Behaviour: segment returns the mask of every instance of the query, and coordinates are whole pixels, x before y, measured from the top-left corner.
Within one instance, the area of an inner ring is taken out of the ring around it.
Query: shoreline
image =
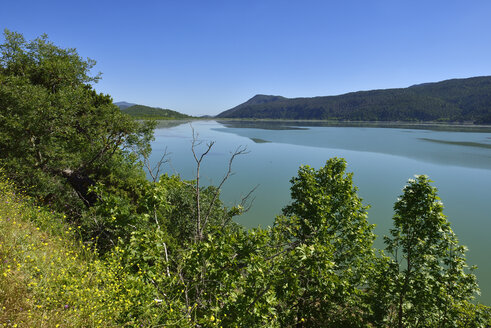
[[[169,127],[188,122],[199,121],[213,121],[226,124],[243,123],[247,125],[277,124],[315,127],[353,127],[392,128],[415,129],[421,129],[445,131],[477,132],[486,133],[491,133],[491,125],[476,124],[461,122],[441,122],[433,121],[419,122],[397,121],[345,121],[323,120],[313,120],[273,119],[261,119],[239,118],[218,118],[209,117],[205,118],[175,119],[154,119],[157,123],[157,128]]]

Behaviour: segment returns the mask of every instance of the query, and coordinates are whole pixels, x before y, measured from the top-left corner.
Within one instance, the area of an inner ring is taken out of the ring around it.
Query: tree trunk
[[[90,207],[94,205],[98,199],[97,195],[94,193],[89,191],[89,188],[94,185],[94,181],[86,173],[78,171],[73,171],[69,169],[66,169],[61,172],[62,175],[67,181],[87,207]]]

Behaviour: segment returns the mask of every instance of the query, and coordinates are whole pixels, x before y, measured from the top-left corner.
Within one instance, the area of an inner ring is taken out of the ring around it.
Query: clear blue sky
[[[56,45],[77,48],[80,55],[97,60],[96,71],[103,72],[103,79],[95,86],[98,91],[112,95],[115,101],[125,101],[173,109],[189,114],[216,114],[243,102],[258,93],[280,95],[288,97],[334,95],[353,91],[408,86],[419,83],[491,74],[491,0],[361,0],[357,1],[301,0],[258,0],[92,1],[49,1],[4,0],[0,6],[0,27],[19,32],[30,40],[45,32]]]

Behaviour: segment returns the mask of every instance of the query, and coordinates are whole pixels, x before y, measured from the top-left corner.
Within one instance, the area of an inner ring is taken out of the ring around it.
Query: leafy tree
[[[317,170],[307,166],[301,166],[297,177],[292,178],[291,194],[293,202],[282,210],[288,219],[278,220],[275,225],[281,235],[286,236],[290,251],[281,265],[286,271],[285,279],[293,278],[297,281],[287,283],[296,285],[296,294],[286,295],[285,305],[292,314],[292,320],[307,326],[358,326],[364,320],[360,317],[364,311],[360,298],[364,294],[363,289],[367,283],[369,270],[374,258],[372,244],[375,236],[372,232],[373,226],[368,224],[366,208],[357,194],[352,182],[352,173],[345,174],[346,163],[343,159],[333,158],[327,161],[325,166]],[[304,255],[299,256],[298,251]]]
[[[180,300],[187,305],[191,317],[202,326],[222,325],[226,327],[279,327],[276,305],[278,301],[275,296],[275,290],[271,284],[271,274],[275,272],[267,255],[272,251],[269,247],[269,236],[268,231],[260,229],[245,231],[241,229],[234,229],[228,227],[214,227],[216,232],[207,235],[205,239],[191,244],[189,248],[181,253],[175,275],[180,278],[173,280],[172,289],[179,291]]]
[[[458,308],[463,306],[465,302],[471,299],[478,290],[475,274],[466,272],[465,247],[460,245],[445,216],[442,212],[443,206],[437,195],[437,189],[430,185],[431,181],[424,174],[410,180],[403,190],[403,194],[394,205],[395,212],[394,221],[395,228],[390,231],[391,236],[385,238],[387,251],[393,256],[391,267],[392,274],[386,277],[392,281],[389,293],[392,297],[392,311],[389,315],[390,326],[405,327],[456,327],[459,316]]]
[[[375,237],[372,231],[373,225],[368,224],[366,211],[369,207],[363,205],[361,199],[357,194],[357,188],[353,186],[352,173],[345,173],[346,160],[337,158],[332,158],[327,161],[325,166],[317,170],[305,165],[301,166],[298,172],[298,177],[291,178],[291,196],[294,201],[283,209],[284,215],[290,216],[294,215],[298,217],[298,230],[294,238],[302,242],[308,242],[310,238],[316,237],[323,238],[318,242],[331,243],[334,247],[334,260],[339,271],[354,281],[362,281],[361,270],[345,270],[351,267],[361,269],[363,263],[373,255],[372,244]]]
[[[196,202],[193,182],[182,181],[175,177],[162,176],[158,184],[165,188],[165,201],[168,205],[161,207],[157,213],[159,218],[168,218],[166,229],[182,243],[168,253],[162,242],[168,240],[162,234],[160,243],[150,231],[134,232],[125,247],[133,267],[136,262],[163,293],[179,296],[179,301],[186,305],[181,315],[188,316],[197,323],[205,326],[220,322],[228,326],[280,326],[355,327],[364,325],[367,307],[362,303],[369,265],[373,258],[371,246],[373,240],[372,227],[366,223],[366,209],[357,195],[350,174],[345,175],[345,161],[340,159],[331,159],[318,171],[303,166],[299,171],[299,177],[293,179],[292,194],[295,201],[285,209],[285,216],[277,218],[274,228],[245,231],[230,224],[231,212],[226,210],[215,198],[215,188],[202,189],[200,200],[205,214],[210,204],[214,204],[209,224],[202,238],[194,239]],[[152,250],[151,245],[160,245]],[[316,200],[310,202],[309,197]]]
[[[63,49],[56,46],[44,35],[32,41],[26,41],[21,34],[4,30],[5,43],[0,45],[0,162],[18,185],[29,189],[30,193],[47,202],[53,202],[65,211],[69,209],[80,211],[83,205],[92,206],[97,200],[97,195],[88,191],[97,181],[112,189],[132,196],[134,183],[145,179],[143,172],[136,164],[138,159],[130,150],[135,147],[141,149],[148,149],[152,133],[152,124],[141,124],[122,114],[109,96],[97,93],[92,86],[99,78],[90,74],[95,61],[81,58],[74,49]]]

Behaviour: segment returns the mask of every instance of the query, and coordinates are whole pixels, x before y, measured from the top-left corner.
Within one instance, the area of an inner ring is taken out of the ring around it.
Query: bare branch
[[[196,233],[195,240],[198,241],[203,239],[203,233],[208,223],[214,206],[215,205],[222,187],[229,177],[234,174],[232,171],[232,164],[237,156],[250,153],[245,146],[239,146],[232,152],[228,163],[228,167],[227,171],[216,188],[211,201],[204,216],[201,215],[200,176],[201,164],[204,158],[209,154],[215,143],[214,141],[208,142],[206,144],[205,150],[200,154],[197,153],[197,147],[201,145],[204,142],[198,139],[199,136],[196,132],[191,124],[190,124],[192,131],[192,143],[191,150],[196,163],[196,179],[194,187],[195,188],[196,206]],[[248,203],[247,202],[250,196],[257,187],[255,187],[242,199],[241,206]],[[252,200],[247,207],[247,211],[252,204]]]
[[[162,165],[169,162],[170,161],[166,157],[172,153],[167,153],[167,147],[166,147],[163,154],[160,159],[153,168],[150,165],[150,160],[149,162],[148,154],[143,154],[144,165],[147,169],[152,178],[152,182],[156,182],[159,178]]]
[[[257,189],[260,185],[258,184],[253,188],[243,197],[242,198],[240,204],[241,205],[243,209],[243,213],[244,213],[250,210],[255,199],[253,196],[251,200],[250,198],[251,196]]]
[[[165,253],[166,265],[167,276],[170,277],[169,264],[168,254],[167,247],[165,242],[163,242],[164,249]]]
[[[201,163],[204,157],[209,153],[213,146],[215,142],[210,142],[206,144],[206,149],[199,157],[196,152],[196,147],[201,145],[202,141],[198,141],[198,136],[191,124],[192,134],[192,145],[191,149],[193,154],[193,156],[196,162],[196,182],[195,186],[196,208],[196,240],[202,240],[203,234],[202,235],[203,230],[201,222],[200,185],[200,173]]]
[[[243,146],[238,146],[234,152],[232,154],[229,160],[228,167],[228,169],[217,188],[214,194],[206,215],[204,219],[203,228],[203,230],[207,223],[214,205],[217,199],[220,192],[221,188],[223,185],[232,174],[233,176],[232,169],[232,165],[235,158],[240,155],[246,154],[250,153],[247,151],[247,147]]]

